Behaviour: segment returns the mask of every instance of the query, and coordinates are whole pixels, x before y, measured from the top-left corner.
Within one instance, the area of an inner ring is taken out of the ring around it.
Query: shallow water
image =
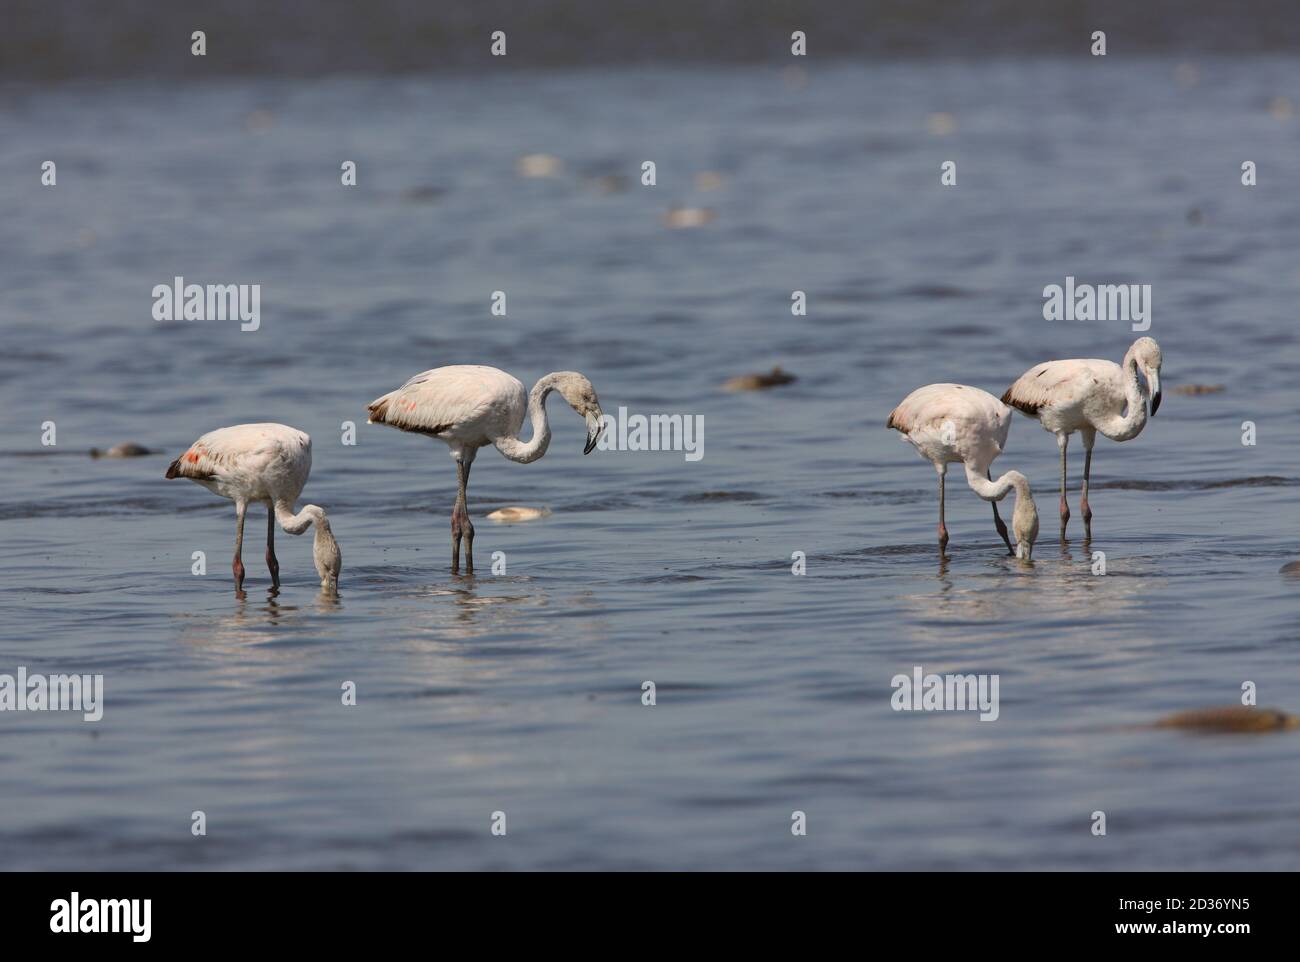
[[[1248,679],[1264,704],[1300,712],[1297,583],[1278,574],[1297,550],[1300,198],[1294,190],[1299,121],[1271,101],[1300,98],[1295,60],[1128,61],[1117,58],[817,67],[799,75],[770,68],[593,70],[483,77],[0,87],[0,246],[5,350],[0,356],[0,670],[103,672],[107,707],[100,723],[57,712],[1,714],[0,864],[7,868],[909,868],[1294,869],[1300,862],[1300,773],[1296,735],[1208,737],[1138,727],[1172,711],[1233,702]],[[1077,502],[1068,545],[1055,540],[1056,444],[1019,414],[996,472],[1016,467],[1035,485],[1044,525],[1031,567],[1004,556],[985,505],[950,472],[948,561],[937,557],[935,474],[883,422],[895,403],[920,383],[958,380],[998,394],[1032,363],[1057,356],[1121,357],[1135,335],[1124,322],[1043,322],[1041,290],[1072,275],[1092,283],[1151,283],[1167,396],[1139,439],[1095,451],[1092,545],[1081,544]],[[459,362],[496,364],[530,383],[548,370],[577,369],[592,377],[605,409],[704,415],[705,453],[582,452],[583,424],[553,397],[551,452],[530,466],[482,453],[471,478],[479,575],[450,575],[448,521],[456,473],[441,444],[364,423],[366,403],[424,368]],[[245,600],[230,590],[233,508],[194,484],[162,480],[168,461],[210,428],[253,420],[282,420],[314,436],[314,471],[304,499],[327,507],[345,556],[341,596],[319,596],[308,538],[277,538],[284,589],[271,599],[260,557],[261,508],[250,514]],[[892,712],[890,678],[913,668],[1001,675],[1001,716]],[[192,282],[262,284],[262,325],[153,321],[151,288],[180,275]],[[780,364],[800,379],[770,392],[723,393],[724,379]],[[697,230],[666,230],[662,215],[675,205],[713,207],[717,220]],[[518,178],[515,160],[542,151],[564,160],[556,178]],[[483,516],[512,503],[551,508],[539,522],[497,526]],[[141,459],[91,460],[84,452],[130,439],[161,452]],[[957,161],[959,187],[939,187],[939,163]],[[340,162],[358,162],[358,188],[339,187]],[[58,187],[37,185],[44,159],[58,160]],[[1186,383],[1224,384],[1219,394],[1177,396]],[[658,186],[637,185],[642,160],[657,162]],[[809,316],[790,315],[793,289],[808,291]],[[1259,187],[1240,186],[1241,161],[1258,164]],[[589,179],[615,173],[627,189],[601,192]],[[508,292],[508,317],[488,314],[496,289]],[[720,190],[695,189],[700,171],[721,173]],[[808,813],[808,837],[790,835],[794,809]],[[1093,811],[1107,812],[1109,836],[1090,835]],[[194,810],[207,813],[207,837],[189,834]],[[344,681],[358,685],[356,708],[339,704]],[[657,706],[640,705],[645,679],[657,682]],[[507,812],[508,836],[488,832],[496,810]],[[1093,576],[1090,551],[1105,551],[1108,574]],[[43,421],[57,424],[57,446],[41,447]],[[1241,445],[1242,421],[1257,423],[1258,444]],[[207,576],[189,573],[196,550],[207,552]],[[807,552],[807,575],[790,574],[794,551]],[[339,443],[347,420],[358,422],[356,446]]]

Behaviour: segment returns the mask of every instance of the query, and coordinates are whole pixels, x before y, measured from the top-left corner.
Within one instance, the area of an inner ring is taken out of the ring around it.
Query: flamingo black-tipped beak
[[[586,420],[588,431],[587,440],[584,449],[584,455],[589,454],[596,446],[602,433],[604,425],[602,418],[597,415],[592,413],[587,413]]]
[[[1151,416],[1155,415],[1160,405],[1162,397],[1162,391],[1157,390],[1152,397],[1151,404]]]

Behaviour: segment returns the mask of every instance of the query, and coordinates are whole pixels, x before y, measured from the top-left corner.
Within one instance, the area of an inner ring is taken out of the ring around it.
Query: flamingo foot
[[[242,585],[245,575],[245,568],[240,557],[235,555],[232,565],[232,570],[235,582],[235,588],[237,593],[242,590]]]
[[[451,520],[452,540],[452,573],[459,573],[460,567],[460,547],[463,539],[466,547],[466,573],[473,574],[473,566],[472,547],[474,535],[474,530],[467,511],[457,506],[453,511]]]
[[[1066,499],[1063,495],[1060,500],[1060,514],[1061,536],[1064,537],[1067,525],[1071,515]]]
[[[1086,495],[1081,498],[1081,514],[1084,522],[1085,530],[1085,538],[1091,540],[1091,522],[1093,514],[1090,508]]]

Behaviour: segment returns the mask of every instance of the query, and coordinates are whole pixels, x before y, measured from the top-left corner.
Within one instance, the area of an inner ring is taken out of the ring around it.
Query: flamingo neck
[[[1126,441],[1138,435],[1144,427],[1148,416],[1146,390],[1139,377],[1137,361],[1131,349],[1126,354],[1121,366],[1121,379],[1126,407],[1125,413],[1101,420],[1095,426],[1099,433],[1113,441]]]
[[[324,510],[315,505],[308,504],[298,513],[294,515],[290,504],[284,501],[280,501],[275,503],[275,517],[280,526],[286,533],[297,535],[304,533],[311,524],[317,524],[318,534],[321,530],[328,531],[329,527]]]
[[[531,390],[528,403],[528,415],[532,430],[532,439],[526,443],[514,436],[505,435],[495,438],[493,442],[497,448],[507,459],[520,463],[529,463],[542,457],[547,451],[551,438],[551,432],[545,405],[547,397],[554,388],[554,374],[549,374],[538,380]]]
[[[277,501],[274,507],[276,519],[286,533],[297,535],[304,533],[308,527],[314,525],[313,560],[317,571],[321,578],[321,588],[330,591],[336,591],[341,567],[341,552],[324,510],[318,506],[310,504],[294,515],[289,502]]]
[[[1001,501],[1014,487],[1018,503],[1021,498],[1032,497],[1027,480],[1023,474],[1011,469],[995,480],[989,480],[977,466],[967,463],[965,467],[968,484],[982,500]]]

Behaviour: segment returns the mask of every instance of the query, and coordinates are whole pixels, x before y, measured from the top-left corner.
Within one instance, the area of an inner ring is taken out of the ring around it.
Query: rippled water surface
[[[0,359],[0,670],[102,672],[107,706],[97,725],[60,713],[0,714],[0,864],[7,868],[1178,868],[1295,869],[1300,862],[1300,735],[1206,737],[1141,727],[1169,712],[1231,702],[1253,680],[1263,703],[1300,712],[1297,583],[1278,573],[1297,551],[1300,176],[1300,73],[1294,60],[1143,60],[1009,62],[603,71],[172,85],[134,83],[0,88],[0,315],[5,337]],[[896,401],[924,382],[959,381],[997,393],[1037,360],[1122,354],[1134,336],[1125,322],[1043,322],[1041,290],[1071,275],[1092,283],[1150,283],[1167,392],[1160,413],[1134,442],[1099,442],[1094,461],[1094,541],[1064,544],[1055,540],[1056,444],[1019,414],[998,468],[1024,471],[1045,515],[1032,567],[1000,553],[988,506],[950,474],[948,561],[937,557],[935,473],[883,424]],[[423,368],[466,362],[498,365],[530,383],[548,370],[579,369],[595,382],[605,409],[704,415],[705,456],[605,451],[582,457],[583,423],[554,397],[551,452],[530,466],[482,453],[469,488],[480,574],[450,575],[448,521],[456,474],[442,444],[365,423],[365,404]],[[255,507],[245,549],[248,597],[236,600],[229,579],[233,508],[195,484],[162,479],[167,463],[207,429],[255,420],[285,421],[313,435],[315,467],[304,498],[329,510],[346,564],[337,601],[319,596],[308,538],[277,538],[285,587],[269,598]],[[892,712],[890,678],[913,668],[1000,674],[1001,718]],[[262,329],[242,334],[232,321],[155,322],[150,289],[179,275],[192,282],[262,284]],[[721,381],[780,363],[799,380],[768,392],[724,393]],[[543,521],[505,526],[482,516],[511,503],[551,508]],[[557,177],[520,178],[515,161],[536,152],[562,159]],[[667,229],[666,210],[707,206],[717,218],[699,229]],[[85,452],[129,439],[160,453],[137,459],[90,459]],[[41,162],[58,162],[57,188],[38,185]],[[342,161],[358,163],[358,187],[339,186]],[[507,291],[508,316],[489,315],[491,291]],[[943,161],[957,162],[958,187],[938,185]],[[1240,186],[1242,161],[1257,163],[1259,187]],[[807,812],[808,837],[790,835],[791,811]],[[639,186],[642,161],[657,162],[657,187]],[[808,317],[791,316],[794,289],[808,292]],[[1224,385],[1218,394],[1175,394],[1190,383]],[[1108,813],[1108,837],[1088,832],[1095,810]],[[492,812],[507,812],[508,836],[489,834]],[[657,706],[641,706],[642,681],[657,682]],[[345,680],[358,685],[356,708],[339,704]],[[356,446],[340,444],[342,422],[358,422]],[[191,575],[192,552],[207,552],[208,575]],[[56,422],[57,447],[40,445],[44,421]],[[205,839],[189,833],[195,810],[209,820]],[[1258,444],[1242,446],[1242,421],[1256,423]]]

